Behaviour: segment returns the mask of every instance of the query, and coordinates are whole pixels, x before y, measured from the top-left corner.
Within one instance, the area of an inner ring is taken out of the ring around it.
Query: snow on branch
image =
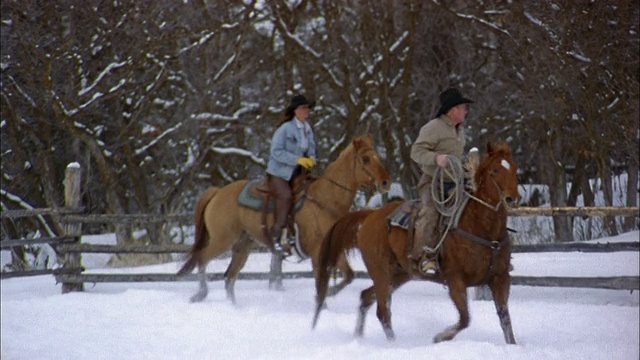
[[[579,54],[573,51],[568,51],[567,54],[568,55],[573,58],[580,61],[584,62],[589,63],[592,61],[591,59],[581,54]]]
[[[289,32],[286,25],[283,21],[282,19],[278,19],[282,29],[283,29],[283,34],[287,36],[287,37],[295,42],[301,46],[304,50],[312,55],[317,59],[321,58],[321,54],[315,51],[297,36],[296,35]]]
[[[340,88],[342,88],[344,87],[344,83],[337,78],[333,70],[332,71],[332,66],[329,65],[325,63],[323,63],[323,67],[325,70],[330,76],[334,83],[335,84]]]
[[[148,144],[139,149],[138,148],[135,152],[136,155],[140,155],[141,153],[145,152],[151,147],[158,143],[161,139],[180,128],[183,124],[184,123],[178,123],[177,125],[162,132],[159,136],[154,139]]]
[[[28,210],[33,210],[34,208],[20,197],[14,194],[10,193],[3,189],[0,189],[0,195],[17,204],[20,208]],[[50,228],[42,216],[43,215],[37,215],[37,220],[41,223],[48,235],[48,236],[52,237],[56,236],[55,232]],[[6,206],[2,202],[2,210],[6,209]]]
[[[394,53],[403,41],[408,37],[409,33],[410,32],[406,31],[396,40],[396,42],[390,46],[389,51],[390,53]]]
[[[456,13],[457,16],[461,18],[470,19],[470,20],[478,22],[506,35],[512,38],[511,34],[506,30],[502,29],[499,25],[495,24],[483,19],[479,18],[474,15],[464,14],[460,13]]]
[[[178,55],[182,55],[184,53],[197,46],[199,46],[205,43],[210,39],[217,33],[213,32],[208,32],[206,33],[205,33],[198,39],[191,44],[185,47],[178,51]]]
[[[37,108],[37,106],[35,102],[19,85],[11,75],[9,75],[9,78],[11,81],[15,86],[18,92],[29,102],[32,107]]]
[[[227,69],[233,62],[236,58],[236,54],[234,53],[227,61],[222,67],[216,74],[213,79],[214,82],[218,80]]]
[[[507,35],[509,38],[514,39],[511,35],[507,30],[503,29],[498,25],[481,18],[479,18],[475,15],[465,14],[457,12],[447,7],[442,4],[437,0],[432,0],[433,3],[443,8],[457,16],[464,19],[468,19],[489,27],[501,33]]]
[[[178,51],[177,55],[181,55],[195,47],[200,46],[204,44],[211,39],[216,35],[216,31],[210,31],[206,32],[203,32],[201,36],[196,40],[192,43]],[[239,26],[239,23],[234,23],[232,24],[223,24],[219,27],[226,30],[231,30]]]
[[[86,94],[95,88],[101,80],[113,70],[121,67],[125,65],[126,65],[127,61],[122,61],[124,62],[116,63],[112,63],[107,66],[98,76],[90,86],[80,89],[78,93],[79,96],[82,96]],[[83,82],[82,86],[86,85]]]
[[[52,95],[57,101],[60,107],[67,117],[72,117],[82,110],[86,108],[96,101],[104,96],[105,94],[101,92],[95,92],[91,99],[74,109],[67,109],[64,105],[59,97],[55,91],[52,91]],[[114,86],[108,90],[107,94],[113,93],[119,89],[126,83],[126,79],[120,79],[119,83]]]
[[[549,25],[545,24],[544,22],[539,19],[535,17],[530,13],[525,11],[524,14],[526,18],[534,24],[542,28],[546,31],[550,38],[556,42],[559,42],[559,38],[552,30]]]
[[[238,148],[230,148],[212,147],[211,149],[215,152],[221,154],[233,154],[241,156],[250,158],[253,162],[266,167],[266,162],[262,159],[256,156],[251,152],[247,150]]]
[[[236,122],[240,119],[236,116],[228,116],[219,114],[215,114],[206,112],[204,113],[195,114],[191,115],[191,118],[197,120],[213,120],[231,122]]]

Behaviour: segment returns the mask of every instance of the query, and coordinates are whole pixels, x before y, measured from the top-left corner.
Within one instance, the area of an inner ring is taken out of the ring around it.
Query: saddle
[[[273,212],[275,208],[274,201],[270,194],[269,183],[268,178],[263,178],[248,181],[238,194],[237,201],[239,205],[256,210],[261,211],[261,225],[265,238],[268,238],[267,214]],[[304,171],[296,175],[291,181],[293,196],[293,205],[287,226],[289,234],[293,234],[297,237],[296,226],[294,226],[293,219],[296,212],[299,211],[303,204],[306,192],[309,186],[317,177],[317,176]]]
[[[417,200],[412,200],[406,201],[396,208],[392,213],[387,216],[387,222],[389,227],[393,226],[400,227],[404,229],[408,230],[412,229],[412,222],[414,222],[421,207],[421,201],[416,199]]]
[[[251,180],[242,188],[237,197],[237,201],[239,205],[256,210],[264,210],[267,212],[273,212],[274,208],[274,202],[270,194],[268,178],[264,178]],[[316,179],[316,175],[306,174],[300,174],[292,180],[292,186],[294,209],[297,212],[301,207],[304,200],[304,195],[310,183]]]
[[[422,202],[418,199],[403,202],[400,206],[399,206],[390,214],[386,217],[388,228],[397,227],[407,230],[407,240],[408,244],[407,248],[408,250],[413,248],[416,234],[415,233],[415,225],[418,218],[418,214],[422,207]],[[436,231],[441,235],[442,229],[446,227],[445,224],[449,219],[444,216],[440,216]],[[439,247],[433,255],[435,259],[439,259]],[[409,252],[406,256],[410,256]]]

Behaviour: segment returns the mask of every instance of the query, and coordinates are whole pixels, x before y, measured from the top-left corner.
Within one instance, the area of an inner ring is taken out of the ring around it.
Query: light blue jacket
[[[289,181],[297,164],[297,160],[302,156],[308,156],[316,159],[316,145],[313,132],[311,129],[307,135],[308,147],[306,152],[300,147],[304,136],[301,130],[297,127],[295,118],[282,124],[274,133],[270,149],[270,156],[267,168],[267,173],[284,179]]]

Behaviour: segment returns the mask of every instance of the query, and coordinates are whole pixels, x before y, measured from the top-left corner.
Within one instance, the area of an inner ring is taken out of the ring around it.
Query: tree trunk
[[[637,161],[630,161],[628,165],[628,176],[626,190],[626,206],[633,207],[638,206],[638,174],[639,170]],[[637,216],[630,216],[624,218],[622,227],[624,232],[628,232],[638,229]]]
[[[541,142],[541,146],[539,160],[539,167],[542,171],[541,176],[549,186],[549,193],[551,206],[561,207],[567,205],[567,197],[566,186],[567,184],[564,166],[557,164],[554,148],[558,146],[558,141],[562,139],[553,136],[546,142]],[[573,241],[572,220],[568,217],[553,217],[554,233],[556,242],[568,242]]]

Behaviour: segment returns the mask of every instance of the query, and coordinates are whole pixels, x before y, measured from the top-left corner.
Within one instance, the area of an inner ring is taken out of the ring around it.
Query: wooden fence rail
[[[613,243],[560,243],[512,245],[512,253],[563,252],[606,252],[629,251],[640,251],[640,242],[617,242]],[[162,253],[168,254],[173,253],[186,253],[191,249],[191,245],[178,244],[156,245],[132,244],[118,245],[78,244],[62,244],[57,247],[58,252],[93,253],[151,253],[155,254]]]
[[[512,285],[552,287],[592,288],[603,289],[626,290],[640,290],[640,278],[636,276],[598,277],[545,277],[511,276]],[[188,274],[180,278],[174,274],[160,273],[128,274],[88,274],[56,274],[56,281],[66,283],[111,283],[134,282],[164,282],[199,281],[198,274]],[[263,272],[238,273],[238,279],[251,280],[269,280],[270,274]],[[312,271],[306,272],[283,272],[282,276],[286,279],[302,279],[315,277]],[[206,273],[207,281],[219,281],[224,280],[224,273]],[[369,279],[368,273],[361,271],[355,271],[355,277],[361,279]]]
[[[7,272],[1,272],[2,279],[19,276],[53,274],[58,282],[62,283],[64,293],[71,291],[82,291],[85,283],[110,282],[173,281],[196,281],[195,273],[179,278],[174,274],[105,274],[85,273],[81,265],[81,253],[183,253],[189,251],[190,246],[177,244],[159,245],[130,244],[124,245],[97,245],[80,243],[82,225],[90,223],[117,224],[158,223],[193,224],[193,214],[150,214],[116,215],[82,214],[83,208],[80,203],[80,176],[79,167],[69,164],[65,180],[65,208],[54,209],[5,210],[0,213],[0,218],[16,218],[30,216],[52,216],[65,225],[65,236],[23,240],[4,239],[0,243],[0,249],[44,243],[54,245],[58,255],[64,259],[63,267],[55,269]],[[579,277],[533,277],[513,276],[511,284],[531,286],[588,287],[594,288],[639,290],[639,276],[601,277],[593,278]],[[612,216],[639,217],[639,207],[562,207],[536,208],[520,207],[509,210],[509,216]],[[554,252],[578,251],[589,252],[640,251],[640,243],[634,242],[601,244],[585,243],[562,243],[527,245],[513,245],[513,252]],[[239,279],[266,279],[273,275],[266,273],[240,273]],[[285,278],[311,278],[313,272],[286,272],[281,275]],[[210,281],[222,280],[225,274],[206,274]],[[358,278],[369,278],[365,272],[355,272]]]

